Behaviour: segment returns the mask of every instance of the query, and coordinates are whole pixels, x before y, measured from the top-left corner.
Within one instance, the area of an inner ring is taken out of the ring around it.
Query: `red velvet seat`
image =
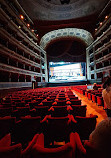
[[[65,101],[66,101],[66,98],[64,97],[58,97],[58,100]]]
[[[104,108],[104,104],[103,97],[101,96],[97,96],[97,105],[99,106],[103,106]]]
[[[29,143],[23,151],[22,148],[23,150],[22,145],[23,144],[19,144],[21,143],[14,145],[10,145],[12,144],[11,142],[11,138],[10,134],[8,134],[4,136],[0,141],[0,158],[29,158],[31,154],[32,148],[36,143],[37,141],[37,137],[38,139],[39,134],[35,134],[33,138]]]
[[[78,100],[78,97],[74,97],[76,96],[72,97],[69,97],[71,101],[72,100]]]
[[[36,111],[33,114],[35,114],[35,116],[41,116],[42,118],[44,117],[50,113],[48,112],[49,106],[37,106],[35,107]],[[33,116],[34,116],[34,115]]]
[[[75,117],[76,116],[80,116],[85,117],[86,116],[86,112],[87,108],[86,110],[87,105],[71,105],[71,106],[73,110],[71,110],[71,114]]]
[[[58,100],[57,103],[58,106],[65,106],[66,105],[66,101],[65,100],[61,101],[63,100]]]
[[[56,97],[52,97],[54,96],[50,97],[52,96],[46,98],[48,102],[49,101],[54,101]]]
[[[91,100],[92,100],[92,96],[90,91],[88,94],[88,99]]]
[[[13,111],[13,108],[11,107],[7,108],[0,108],[0,117],[11,116]]]
[[[76,123],[74,119],[73,120],[72,116],[68,115],[67,117],[56,117],[46,116],[46,117],[42,122],[46,121],[47,122],[47,126],[46,126],[44,131],[46,140],[46,144],[50,144],[51,141],[52,143],[55,141],[66,141],[66,143],[69,139],[69,134],[70,134],[72,129],[71,122]],[[51,137],[48,137],[49,136]]]
[[[22,145],[20,144],[18,144],[11,146],[11,139],[10,134],[7,134],[7,135],[3,137],[0,141],[0,158],[21,158]]]
[[[54,101],[47,101],[43,100],[43,102],[42,100],[43,106],[47,106],[51,107],[53,102]]]
[[[92,94],[92,102],[97,102],[97,99],[95,94]]]
[[[8,102],[2,102],[1,104],[3,108],[8,108],[12,106],[12,102],[6,103]]]
[[[85,95],[87,98],[88,96],[88,92],[86,90]]]
[[[81,105],[81,100],[70,100],[72,106],[73,105]]]
[[[51,112],[51,116],[54,117],[64,117],[68,115],[67,106],[53,106],[54,110],[54,111]]]
[[[12,103],[12,101],[10,97],[6,97],[1,99],[1,103]]]
[[[40,122],[41,118],[40,116],[36,117],[32,117],[29,116],[25,117],[21,117],[21,121],[20,121],[16,123],[16,127],[14,133],[13,132],[14,139],[13,137],[14,141],[14,142],[18,143],[22,143],[23,147],[27,145],[28,142],[32,140],[33,136],[37,133],[40,133],[41,131],[41,124]]]
[[[33,101],[29,102],[29,106],[31,110],[32,109],[36,106],[38,106],[39,102],[35,100],[31,100]]]
[[[17,118],[18,119],[23,116],[25,116],[29,115],[29,107],[16,107],[15,114]]]
[[[37,99],[38,103],[41,103],[43,100],[43,98],[37,98],[36,101]]]
[[[96,115],[90,115],[90,117],[86,117],[76,116],[75,118],[77,122],[77,129],[76,130],[78,134],[79,134],[81,139],[84,140],[88,139],[90,134],[91,134],[91,132],[95,129],[96,125],[97,120],[96,122],[96,120],[98,116]]]
[[[1,138],[7,134],[10,133],[12,133],[13,130],[15,125],[16,119],[15,117],[8,117],[10,116],[6,117],[0,118],[0,138]]]
[[[25,107],[26,103],[23,101],[19,101],[21,102],[16,102],[16,107]]]
[[[70,138],[69,142],[64,145],[60,147],[52,148],[45,148],[44,145],[44,135],[42,134],[40,134],[37,140],[37,143],[33,146],[32,150],[32,154],[31,157],[36,158],[75,158],[76,152],[76,145],[74,139],[75,141],[75,137],[74,133],[72,133],[70,134]]]

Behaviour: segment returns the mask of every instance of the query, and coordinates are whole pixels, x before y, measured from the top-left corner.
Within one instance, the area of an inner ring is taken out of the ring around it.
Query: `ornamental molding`
[[[83,29],[73,28],[66,28],[64,29],[60,29],[49,32],[42,37],[40,43],[40,47],[41,47],[45,50],[49,43],[50,43],[55,40],[58,40],[62,38],[74,38],[79,40],[83,42],[86,46],[87,48],[94,40],[90,32],[87,31]]]

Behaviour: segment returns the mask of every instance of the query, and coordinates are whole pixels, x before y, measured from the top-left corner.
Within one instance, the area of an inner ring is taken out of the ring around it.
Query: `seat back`
[[[45,117],[48,113],[48,111],[49,107],[47,106],[37,106],[35,107],[36,111],[36,115],[38,116]]]
[[[73,105],[81,105],[81,100],[70,100],[72,106]]]
[[[51,116],[54,117],[64,117],[68,115],[67,106],[53,106],[54,110],[54,111],[51,112]]]
[[[12,112],[13,112],[13,108],[11,107],[7,108],[0,108],[0,117],[11,116]]]
[[[64,145],[60,147],[52,148],[44,148],[44,136],[41,132],[41,134],[39,134],[36,144],[34,145],[32,149],[32,153],[31,157],[36,158],[40,157],[41,158],[57,158],[55,157],[60,158],[75,158],[76,143],[75,140],[75,134],[73,133],[70,134],[70,141]]]
[[[18,145],[15,145],[7,147],[0,147],[0,158],[21,158],[22,145],[20,144],[16,144]]]
[[[50,106],[48,107],[52,106],[53,101],[42,101],[44,107],[45,106]]]
[[[18,143],[22,143],[23,146],[27,144],[31,139],[32,141],[33,136],[37,133],[40,133],[41,131],[41,125],[40,121],[41,117],[39,116],[37,117],[23,117],[19,118],[22,120],[20,122],[16,123],[16,127],[14,135],[15,142]]]
[[[89,139],[89,136],[93,130],[94,130],[96,126],[96,122],[98,122],[96,120],[98,116],[97,115],[93,115],[89,117],[85,117],[77,116],[75,118],[77,122],[77,132],[80,136],[82,140],[84,140]]]
[[[0,118],[0,138],[4,137],[6,134],[11,133],[12,133],[13,129],[14,129],[15,123],[16,118],[14,117],[2,117],[4,118]]]
[[[75,117],[76,116],[80,116],[85,117],[86,115],[86,105],[81,105],[83,106],[79,105],[71,105],[71,106],[73,110],[71,110],[71,114]]]
[[[66,105],[66,101],[64,100],[58,100],[57,103],[58,106],[65,106]]]
[[[55,139],[55,141],[62,141],[60,140],[64,141],[68,141],[70,132],[71,132],[70,124],[68,124],[68,118],[66,117],[52,117],[48,119],[48,124],[46,133],[46,137],[49,137],[49,139],[52,143]]]

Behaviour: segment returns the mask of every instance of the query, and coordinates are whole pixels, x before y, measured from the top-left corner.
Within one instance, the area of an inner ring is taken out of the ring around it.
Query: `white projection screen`
[[[85,80],[86,78],[86,63],[84,62],[80,63],[64,62],[49,62],[49,82],[72,82],[76,80],[76,81],[79,80]]]

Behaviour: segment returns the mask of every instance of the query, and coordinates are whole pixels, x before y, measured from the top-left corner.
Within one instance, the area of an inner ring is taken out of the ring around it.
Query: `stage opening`
[[[49,62],[49,82],[70,82],[82,80],[86,80],[86,63],[84,62],[79,63],[69,62]]]

